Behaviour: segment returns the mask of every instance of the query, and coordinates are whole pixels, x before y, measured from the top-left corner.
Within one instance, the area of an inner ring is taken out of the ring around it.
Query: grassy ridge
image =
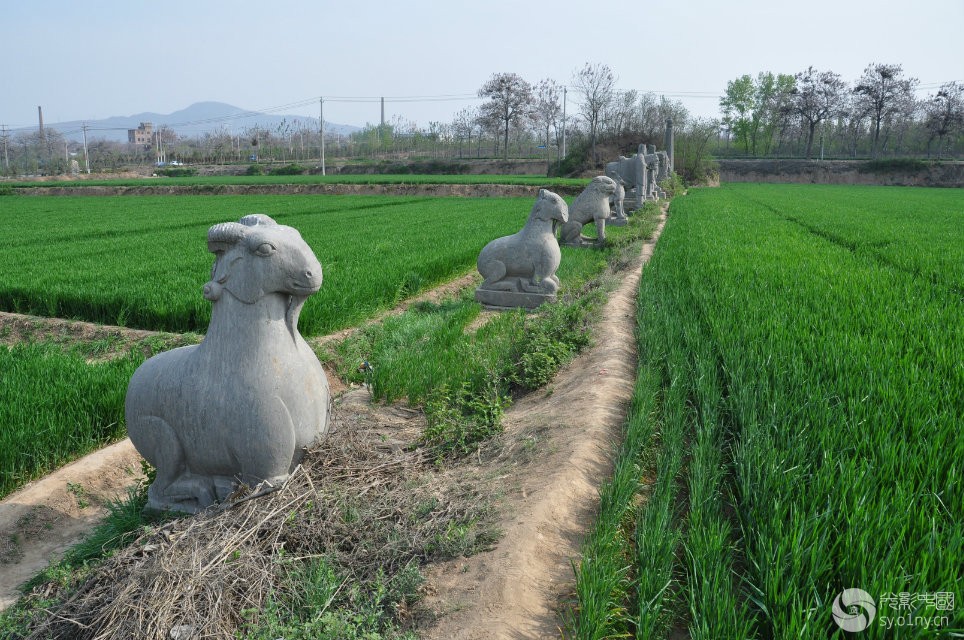
[[[50,198],[4,201],[3,222],[18,230],[0,258],[0,308],[11,311],[176,332],[205,330],[210,316],[210,304],[200,296],[214,257],[206,251],[206,231],[213,223],[234,220],[250,212],[266,212],[281,223],[297,227],[323,263],[326,281],[320,292],[307,301],[299,326],[305,335],[322,334],[357,323],[409,295],[471,270],[482,247],[492,238],[514,232],[523,226],[533,202],[528,198],[430,198],[367,196],[182,196],[177,198],[157,197]]]
[[[964,227],[960,193],[949,190],[875,188],[854,190],[845,188],[739,185],[695,192],[674,201],[669,221],[640,285],[640,381],[657,381],[644,389],[643,400],[655,393],[652,444],[660,448],[655,456],[638,455],[646,501],[638,512],[630,502],[619,521],[621,543],[609,557],[622,558],[628,584],[612,592],[605,606],[592,609],[617,613],[584,622],[577,637],[604,637],[627,633],[640,638],[666,637],[675,625],[697,638],[846,637],[832,620],[831,603],[844,588],[859,587],[878,599],[878,619],[862,634],[867,637],[918,637],[924,629],[887,630],[880,618],[902,613],[879,602],[884,593],[964,593],[964,504],[960,463],[964,456],[964,302],[956,285],[955,265],[944,266],[945,252],[960,259],[964,245],[952,243]],[[960,606],[949,614],[949,627],[964,628]],[[948,615],[926,604],[912,612],[918,616]]]

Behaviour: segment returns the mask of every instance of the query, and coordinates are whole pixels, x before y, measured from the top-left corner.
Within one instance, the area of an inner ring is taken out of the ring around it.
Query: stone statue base
[[[475,289],[475,299],[487,308],[497,310],[516,308],[534,309],[545,303],[555,302],[556,294],[531,293],[508,291],[500,291],[485,289]]]
[[[579,240],[575,240],[568,242],[559,242],[560,246],[578,248],[601,247],[605,245],[599,243],[599,238],[593,238],[584,236],[580,236]],[[609,224],[608,219],[606,219],[606,223]]]
[[[623,217],[613,217],[606,219],[607,226],[611,226],[618,227],[626,226],[628,219]]]

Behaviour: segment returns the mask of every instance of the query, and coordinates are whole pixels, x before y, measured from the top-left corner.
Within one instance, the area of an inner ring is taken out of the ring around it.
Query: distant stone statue
[[[612,175],[608,175],[616,184],[616,190],[610,198],[610,216],[607,220],[607,224],[617,226],[624,226],[627,222],[627,216],[624,209],[625,189],[625,181],[615,171]]]
[[[610,200],[617,190],[617,184],[612,178],[605,176],[597,176],[592,179],[587,187],[577,197],[569,208],[569,220],[562,225],[560,232],[560,243],[567,246],[587,246],[593,243],[600,247],[605,245],[605,234],[606,220],[610,215]],[[591,222],[596,224],[597,237],[594,241],[582,235],[583,226]]]
[[[193,513],[229,496],[239,483],[270,490],[281,485],[302,458],[306,447],[328,433],[330,408],[328,380],[316,356],[298,332],[297,321],[306,298],[318,291],[322,283],[322,268],[315,255],[296,229],[280,225],[266,215],[257,214],[211,227],[207,237],[208,248],[216,257],[203,297],[213,302],[212,317],[202,344],[173,349],[150,358],[135,371],[128,388],[125,409],[128,433],[135,447],[158,471],[148,491],[148,509]]]
[[[645,201],[648,190],[646,179],[648,171],[645,161],[645,150],[630,157],[620,156],[618,161],[607,163],[606,168],[606,175],[612,177],[617,175],[623,179],[625,192],[624,203],[628,200],[635,209],[641,207]]]
[[[655,145],[640,145],[641,152],[645,148],[644,162],[645,161],[647,173],[646,179],[647,187],[646,195],[648,200],[658,199],[659,198],[657,177],[660,171],[660,158],[656,151]]]
[[[556,223],[566,223],[569,219],[567,203],[553,192],[542,189],[538,195],[523,229],[515,234],[498,238],[488,243],[482,250],[477,261],[478,270],[484,279],[475,292],[475,299],[486,306],[497,308],[534,308],[546,302],[554,301],[560,284],[555,274],[561,261],[561,252],[554,232]]]

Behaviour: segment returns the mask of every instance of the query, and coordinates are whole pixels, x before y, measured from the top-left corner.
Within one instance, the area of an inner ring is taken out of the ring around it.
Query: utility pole
[[[323,109],[323,96],[320,99],[320,143],[321,165],[321,173],[324,177],[326,175],[325,156],[325,133]]]
[[[5,171],[9,172],[9,161],[7,147],[8,136],[7,131],[6,125],[0,125],[0,136],[2,139],[4,155]]]
[[[88,127],[86,121],[82,126],[84,146],[84,156],[86,172],[88,174],[90,174],[90,167],[88,150],[87,141],[87,131]]]
[[[567,95],[567,87],[563,86],[563,102],[562,135],[562,148],[561,152],[563,160],[566,156],[566,117]]]

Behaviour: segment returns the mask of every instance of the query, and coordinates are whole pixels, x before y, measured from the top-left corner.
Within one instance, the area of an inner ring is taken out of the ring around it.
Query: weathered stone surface
[[[624,202],[629,202],[634,209],[641,207],[646,200],[649,192],[648,176],[649,172],[646,162],[646,156],[645,145],[640,144],[638,153],[630,157],[620,156],[618,161],[607,163],[606,168],[606,175],[612,177],[617,175],[623,179],[625,191]]]
[[[674,134],[673,122],[671,118],[667,118],[665,123],[664,142],[664,149],[667,156],[667,163],[668,171],[672,173],[675,169],[674,158],[675,151]]]
[[[616,183],[616,190],[610,198],[610,217],[607,221],[607,224],[614,224],[612,220],[622,220],[625,225],[626,213],[624,208],[625,192],[625,180],[615,171],[606,175]]]
[[[555,294],[530,293],[524,292],[487,290],[479,288],[475,293],[475,300],[489,308],[498,310],[516,308],[534,309],[545,303],[555,302],[556,298]]]
[[[322,286],[322,266],[296,229],[280,225],[264,214],[244,216],[239,223],[216,224],[208,232],[208,249],[216,255],[210,280],[204,287],[204,297],[214,303],[209,329],[201,344],[179,348],[152,357],[135,372],[128,387],[125,409],[128,433],[137,450],[157,469],[157,475],[148,492],[148,509],[195,512],[227,497],[240,482],[253,488],[264,482],[277,488],[301,459],[305,448],[328,432],[330,408],[328,380],[318,360],[298,331],[297,323],[304,301]]]
[[[595,244],[599,246],[605,246],[605,231],[606,221],[610,214],[610,199],[616,193],[617,185],[612,178],[605,176],[597,176],[591,180],[586,189],[578,195],[569,208],[569,220],[562,225],[560,232],[560,244],[579,247]],[[597,232],[597,237],[594,241],[582,235],[582,227],[591,222],[595,224]]]
[[[514,307],[519,306],[529,308],[553,299],[560,283],[555,274],[561,261],[561,252],[554,233],[556,222],[566,223],[569,218],[567,203],[554,192],[541,189],[523,229],[515,234],[495,239],[486,245],[480,253],[477,263],[478,270],[484,279],[476,291],[476,299],[485,304],[497,307]],[[522,295],[494,295],[503,293],[526,294]]]

